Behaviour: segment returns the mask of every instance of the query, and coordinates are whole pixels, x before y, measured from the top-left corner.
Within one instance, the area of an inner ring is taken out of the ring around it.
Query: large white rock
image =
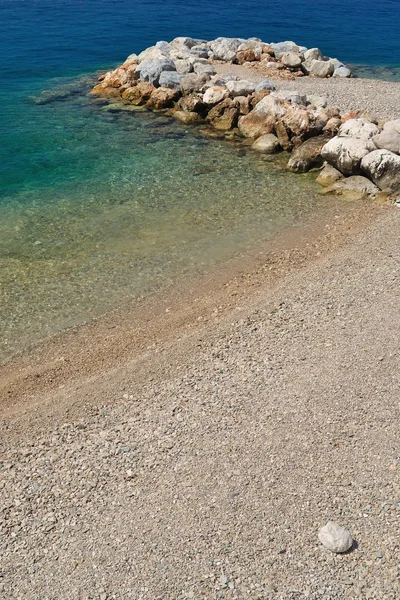
[[[319,48],[312,48],[304,52],[304,59],[308,61],[315,60],[323,60],[324,57]]]
[[[380,149],[371,152],[364,157],[361,162],[361,168],[374,183],[382,190],[390,192],[400,192],[400,156],[388,150]]]
[[[140,63],[136,68],[136,72],[139,76],[140,80],[152,83],[153,85],[158,86],[161,73],[165,71],[176,71],[175,63],[172,59],[166,58],[161,59],[153,60],[145,60]]]
[[[175,38],[170,42],[170,46],[173,47],[178,47],[185,46],[190,49],[194,46],[199,45],[203,43],[207,43],[203,40],[196,39],[189,37],[179,37]]]
[[[280,55],[280,61],[286,66],[290,68],[296,68],[300,67],[302,61],[300,56],[298,53],[292,52],[286,52]]]
[[[148,48],[141,52],[138,56],[139,63],[145,60],[150,60],[154,61],[155,60],[169,57],[171,52],[172,48],[167,42],[160,41],[154,46]]]
[[[246,42],[246,40],[237,38],[221,38],[214,40],[209,43],[209,45],[213,53],[216,60],[228,61],[232,61],[235,57],[238,50],[242,43]]]
[[[383,129],[386,131],[387,130],[394,130],[400,133],[400,119],[396,119],[398,120],[393,120],[387,121],[384,125]]]
[[[349,531],[343,527],[333,522],[329,522],[325,526],[320,529],[318,537],[321,543],[328,549],[335,553],[342,553],[347,551],[353,546],[353,540]]]
[[[302,51],[306,51],[307,49],[303,47],[299,46],[292,41],[282,41],[284,42],[272,43],[270,45],[274,51],[276,57],[279,58],[281,54],[291,52],[299,53]]]
[[[396,154],[400,154],[400,133],[395,129],[384,129],[381,133],[371,139],[375,145],[379,149],[387,149]]]
[[[359,174],[361,161],[370,151],[370,146],[368,141],[349,137],[340,137],[336,136],[324,145],[321,152],[322,158],[332,165],[345,175]]]
[[[321,78],[325,78],[329,76],[333,75],[335,69],[333,65],[330,61],[326,61],[314,59],[312,59],[309,65],[308,71],[310,76]]]
[[[247,96],[254,92],[256,85],[255,83],[250,81],[244,80],[237,81],[229,81],[226,83],[226,87],[229,92],[230,96],[234,97],[239,96]]]
[[[210,106],[214,105],[220,102],[226,98],[229,94],[227,89],[223,87],[219,86],[210,86],[206,91],[203,97],[203,102]]]
[[[356,119],[351,119],[347,121],[339,128],[338,135],[340,137],[350,137],[363,140],[368,140],[377,135],[380,131],[378,127],[373,123],[363,118]],[[371,151],[373,148],[371,146]]]
[[[266,96],[259,101],[253,109],[252,113],[260,114],[277,118],[282,118],[286,114],[287,110],[285,103],[281,100],[271,95]]]

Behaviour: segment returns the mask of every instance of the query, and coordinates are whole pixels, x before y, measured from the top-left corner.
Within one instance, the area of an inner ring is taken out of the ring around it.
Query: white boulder
[[[229,92],[229,95],[233,97],[240,96],[247,96],[255,91],[256,84],[253,82],[245,80],[239,80],[237,81],[229,81],[226,83],[226,87]]]
[[[361,161],[361,169],[381,190],[391,192],[400,192],[400,156],[386,149],[378,149],[367,154]]]
[[[210,106],[217,104],[226,98],[230,94],[226,88],[219,86],[210,86],[206,91],[203,97],[203,102]]]
[[[395,129],[384,129],[382,132],[372,138],[373,142],[378,149],[386,149],[396,154],[400,154],[400,133]]]
[[[375,124],[363,118],[356,119],[351,119],[342,124],[338,132],[338,136],[343,137],[350,137],[362,140],[368,140],[375,136],[379,134],[380,130]],[[372,146],[371,149],[375,149]]]
[[[349,137],[340,137],[336,136],[324,145],[321,152],[322,158],[345,175],[359,174],[361,170],[360,167],[361,161],[370,151],[370,147],[368,141]]]
[[[325,526],[320,529],[318,537],[323,546],[335,553],[342,553],[347,551],[353,546],[353,540],[349,531],[343,527],[333,522],[328,522]]]

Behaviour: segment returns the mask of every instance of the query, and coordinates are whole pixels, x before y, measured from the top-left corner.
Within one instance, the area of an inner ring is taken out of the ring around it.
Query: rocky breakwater
[[[166,112],[185,124],[200,124],[208,126],[205,131],[215,130],[252,146],[254,151],[269,154],[281,151],[293,152],[288,164],[288,170],[300,173],[323,168],[317,180],[325,187],[324,193],[335,193],[353,197],[376,195],[382,191],[388,193],[400,193],[400,129],[398,121],[390,121],[382,127],[356,112],[342,115],[338,108],[328,106],[327,98],[290,91],[276,91],[274,82],[257,72],[257,78],[242,79],[234,73],[217,74],[215,67],[217,63],[273,65],[274,73],[286,72],[293,76],[307,73],[319,77],[347,77],[351,74],[345,66],[334,59],[324,59],[318,49],[307,50],[290,42],[267,44],[258,39],[219,38],[211,42],[189,38],[177,38],[170,43],[161,42],[137,55],[131,55],[120,67],[103,75],[91,93],[105,96],[127,109],[142,105],[151,110]],[[318,62],[328,65],[324,70]]]

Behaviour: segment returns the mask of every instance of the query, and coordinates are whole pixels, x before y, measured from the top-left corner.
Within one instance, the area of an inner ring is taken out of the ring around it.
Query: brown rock
[[[270,57],[274,57],[274,49],[268,44],[263,44],[262,49],[262,53]]]
[[[291,150],[293,146],[293,145],[291,141],[287,130],[283,122],[278,120],[275,124],[275,132],[281,146],[284,150]]]
[[[136,85],[126,89],[122,94],[122,98],[125,100],[131,101],[132,97],[135,98],[137,93],[135,90],[136,86]]]
[[[147,102],[146,106],[150,108],[157,109],[170,108],[174,103],[179,97],[179,91],[168,88],[160,87],[153,91],[150,98]]]
[[[136,86],[128,89],[123,93],[128,95],[129,91],[129,97],[127,97],[132,104],[137,106],[141,105],[146,104],[149,99],[155,88],[152,83],[146,82],[139,82]]]
[[[326,164],[317,177],[316,182],[320,185],[324,187],[328,187],[332,186],[335,182],[344,177],[342,173],[333,167],[332,165]]]
[[[293,135],[298,136],[302,136],[312,128],[315,124],[315,119],[313,115],[308,111],[306,107],[298,106],[293,106],[293,108],[289,109],[283,117],[282,119],[285,126],[288,131]]]
[[[331,117],[327,122],[323,128],[323,131],[328,134],[332,136],[336,135],[336,134],[342,123],[342,119],[339,117]]]
[[[178,104],[179,109],[188,112],[196,112],[203,116],[207,113],[207,106],[202,102],[202,97],[195,94],[184,96],[179,99]]]
[[[119,89],[106,85],[103,81],[103,83],[97,85],[92,89],[90,93],[93,95],[102,95],[111,98],[119,98],[121,97],[121,93]]]
[[[196,112],[191,112],[179,110],[172,113],[175,118],[183,123],[188,124],[195,124],[201,122],[203,120],[201,116]]]
[[[251,107],[250,100],[251,102],[251,96],[238,96],[233,99],[234,103],[234,107],[235,105],[239,110],[240,115],[246,115],[250,113]]]
[[[293,154],[288,163],[288,170],[299,173],[304,173],[315,167],[320,167],[323,163],[321,152],[322,147],[326,144],[326,138],[323,136],[318,136],[307,140],[296,149]]]
[[[212,108],[206,118],[212,125],[215,129],[227,131],[237,126],[239,114],[239,110],[232,99],[227,98]]]
[[[276,119],[273,117],[253,112],[239,118],[238,125],[240,133],[245,137],[256,138],[264,134],[273,133]]]
[[[258,102],[259,102],[266,96],[270,94],[270,90],[262,90],[258,92],[256,92],[250,97],[251,105],[254,108]]]
[[[237,64],[242,65],[247,62],[252,62],[256,61],[256,57],[254,51],[255,50],[249,49],[247,50],[243,50],[239,51],[236,53],[236,57],[234,61]]]
[[[138,75],[136,74],[136,70],[137,64],[134,62],[125,63],[116,69],[105,74],[103,81],[108,85],[112,87],[119,87],[123,85],[127,85],[129,86],[139,79]]]

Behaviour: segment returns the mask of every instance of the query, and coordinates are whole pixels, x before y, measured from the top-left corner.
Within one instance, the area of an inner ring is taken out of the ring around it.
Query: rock
[[[226,83],[226,87],[229,93],[229,95],[233,97],[238,96],[245,96],[249,95],[254,92],[255,88],[255,83],[250,81],[244,80],[240,80],[238,81],[229,81]]]
[[[207,113],[208,108],[203,102],[203,98],[201,95],[193,94],[191,95],[184,96],[179,99],[178,104],[179,109],[188,112],[196,112],[203,116]]]
[[[324,57],[319,48],[313,48],[306,50],[304,53],[304,61],[320,60],[320,61],[324,59]]]
[[[157,87],[159,84],[159,79],[162,72],[167,71],[177,71],[173,60],[168,58],[153,60],[145,60],[139,64],[136,68],[136,73],[138,74],[141,81],[149,82]]]
[[[379,134],[379,128],[374,124],[367,120],[362,118],[356,119],[351,119],[342,124],[338,132],[338,136],[343,137],[350,137],[362,140],[368,140],[375,136]]]
[[[277,152],[280,148],[279,140],[274,134],[270,133],[271,134],[265,134],[259,137],[252,145],[252,149],[258,152],[266,154],[271,154]]]
[[[239,113],[242,115],[248,115],[251,109],[250,101],[251,97],[249,96],[238,96],[233,99],[234,106],[235,106],[239,109]]]
[[[342,121],[340,117],[330,117],[323,128],[323,131],[331,136],[336,135],[341,125]]]
[[[288,167],[291,172],[303,173],[308,171],[312,168],[321,166],[323,162],[323,159],[321,155],[321,150],[326,142],[326,138],[322,136],[314,137],[307,140],[294,151],[288,163]]]
[[[331,186],[323,191],[324,194],[334,193],[344,197],[349,200],[360,200],[366,197],[375,197],[380,191],[378,187],[365,177],[356,175],[338,180]]]
[[[394,130],[400,133],[400,119],[396,119],[398,120],[391,120],[386,122],[383,127],[384,131],[390,130]]]
[[[203,58],[208,59],[210,52],[210,47],[207,45],[197,45],[191,48],[191,54],[199,58]]]
[[[329,521],[325,526],[320,529],[318,536],[321,543],[330,550],[335,553],[342,553],[347,551],[353,546],[353,540],[348,530],[333,522]]]
[[[292,135],[301,136],[308,134],[307,137],[310,137],[309,132],[314,129],[315,123],[315,117],[306,107],[295,105],[287,110],[285,115],[282,117],[282,121],[285,125],[286,129],[290,131]]]
[[[236,54],[236,56],[234,60],[235,64],[243,65],[244,63],[249,62],[253,62],[257,60],[256,55],[256,54],[253,49],[248,49],[244,50],[239,50]]]
[[[333,65],[329,61],[325,61],[313,59],[310,63],[307,69],[310,76],[321,78],[325,78],[333,75],[335,69]]]
[[[206,118],[212,125],[215,129],[227,131],[237,126],[239,114],[239,110],[230,98],[227,98],[215,106],[211,109]]]
[[[380,149],[371,152],[364,157],[361,162],[361,170],[382,190],[391,193],[396,193],[400,191],[400,156],[386,149]]]
[[[236,53],[241,45],[245,40],[236,38],[226,38],[220,37],[213,41],[209,44],[214,56],[214,59],[221,60],[226,62],[235,60]]]
[[[296,69],[300,66],[302,62],[301,58],[299,54],[294,52],[288,52],[280,54],[280,59],[281,63],[290,68]]]
[[[258,92],[255,92],[250,96],[249,97],[252,108],[253,108],[265,97],[270,94],[270,90],[262,90]]]
[[[174,103],[179,97],[179,91],[170,88],[160,87],[154,90],[151,95],[146,105],[147,107],[157,109],[162,109],[171,107]]]
[[[178,37],[173,39],[169,44],[172,48],[176,47],[185,46],[190,49],[200,44],[205,43],[203,40],[200,40],[189,37]]]
[[[121,91],[117,88],[112,87],[107,85],[103,83],[100,83],[93,88],[90,93],[92,95],[100,95],[112,98],[117,98],[121,97]]]
[[[216,74],[216,71],[214,67],[210,64],[204,64],[196,62],[193,66],[193,69],[196,74],[199,75],[207,74],[210,77]]]
[[[279,121],[275,123],[275,132],[280,144],[283,149],[284,150],[288,151],[292,150],[293,146],[292,140],[291,142],[287,129],[282,121]]]
[[[329,187],[333,185],[337,181],[343,178],[343,174],[331,165],[326,164],[319,174],[316,180],[318,184],[324,187]]]
[[[181,74],[187,74],[193,71],[193,66],[189,59],[175,59],[174,61],[175,63],[176,71]]]
[[[300,50],[300,47],[292,41],[286,41],[282,42],[276,43],[271,43],[270,45],[274,51],[275,57],[279,58],[281,54],[287,53],[291,52],[299,54]]]
[[[138,55],[138,59],[139,63],[146,60],[153,61],[169,57],[171,52],[172,48],[167,42],[160,41],[154,46],[148,48],[143,51]]]
[[[254,108],[253,112],[257,114],[262,114],[266,116],[271,116],[277,119],[281,118],[285,115],[287,110],[290,105],[289,103],[275,97],[271,95],[266,96],[258,102]]]
[[[381,133],[371,139],[375,145],[379,149],[386,149],[396,154],[400,154],[400,133],[395,129],[384,129]]]
[[[340,66],[334,69],[334,71],[332,75],[333,78],[349,78],[353,75],[352,74],[351,70],[347,67],[343,65]]]
[[[307,101],[307,96],[301,94],[297,91],[283,90],[278,91],[271,92],[271,96],[279,99],[289,101],[294,104],[305,105]]]
[[[205,93],[203,97],[203,102],[210,106],[217,104],[223,100],[228,96],[228,91],[226,88],[219,86],[213,86],[208,88]]]
[[[238,127],[241,134],[245,137],[256,138],[264,134],[272,133],[274,130],[276,118],[256,113],[254,110],[247,115],[240,117],[238,121]]]
[[[160,74],[159,83],[160,87],[168,88],[172,89],[176,91],[180,91],[181,87],[180,83],[182,78],[183,78],[183,74],[178,73],[173,71],[165,71]]]
[[[210,76],[207,74],[198,75],[196,74],[190,74],[183,77],[180,82],[182,93],[186,95],[196,92],[199,92],[209,80]]]
[[[203,121],[202,117],[197,113],[196,112],[192,112],[182,111],[179,110],[172,113],[175,118],[185,124],[195,124]]]
[[[264,80],[257,84],[254,91],[257,93],[264,90],[275,91],[275,86],[272,81],[268,80]]]
[[[139,78],[137,71],[137,63],[126,63],[116,69],[105,74],[102,78],[103,84],[114,87],[129,86],[133,85]]]
[[[315,95],[307,95],[306,98],[307,103],[312,106],[318,108],[323,108],[327,107],[328,101],[326,97],[319,96]]]
[[[360,164],[362,159],[370,152],[369,148],[369,144],[367,140],[363,140],[347,137],[334,137],[323,147],[321,153],[323,158],[345,175],[359,174],[361,170]]]
[[[137,106],[145,104],[150,98],[152,94],[156,88],[151,83],[147,82],[139,82],[136,87],[128,88],[123,94],[123,99],[128,101]]]

